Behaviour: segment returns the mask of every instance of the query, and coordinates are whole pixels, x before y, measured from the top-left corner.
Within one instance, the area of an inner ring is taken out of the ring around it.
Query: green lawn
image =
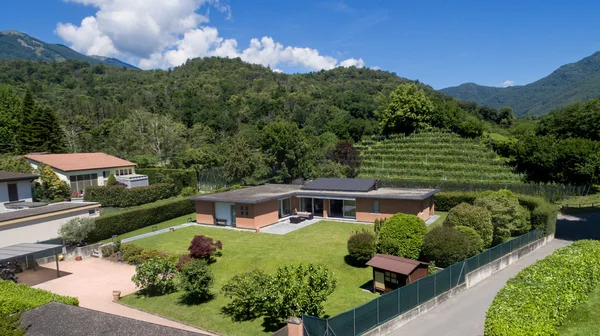
[[[428,226],[428,231],[429,231],[435,227],[440,226],[442,226],[443,223],[448,214],[448,212],[439,211],[435,211],[435,215],[439,215],[440,217],[435,222]]]
[[[560,336],[585,336],[600,335],[600,325],[598,322],[598,318],[600,315],[600,286],[591,292],[588,301],[575,308],[576,309],[569,313],[565,322],[558,330]]]
[[[562,203],[563,205],[566,204],[578,204],[591,205],[591,203],[595,203],[600,204],[600,192],[597,191],[600,189],[600,186],[595,185],[593,189],[588,195],[584,196],[570,196],[565,199]]]
[[[179,200],[187,198],[188,197],[177,196],[166,199],[159,200],[154,202],[148,203],[133,207],[118,208],[112,207],[104,207],[100,209],[100,215],[107,215],[116,213],[129,210],[145,208],[172,202],[172,201]]]
[[[285,235],[258,234],[251,232],[202,227],[191,227],[136,241],[135,244],[148,248],[154,248],[173,253],[185,253],[194,235],[202,234],[223,242],[222,256],[211,267],[216,279],[214,290],[217,294],[213,300],[199,305],[186,305],[180,302],[181,294],[175,293],[158,297],[140,297],[135,294],[124,297],[123,303],[206,329],[229,335],[264,335],[275,330],[265,330],[262,319],[246,322],[234,322],[220,311],[229,301],[219,293],[221,287],[234,275],[257,268],[273,272],[280,266],[288,264],[313,262],[327,266],[335,275],[338,287],[325,303],[326,314],[334,315],[374,299],[375,295],[359,288],[371,280],[372,274],[370,268],[358,268],[348,265],[345,261],[347,239],[352,232],[366,228],[372,230],[370,225],[323,221]]]
[[[131,237],[139,235],[146,233],[152,232],[152,226],[156,226],[157,230],[166,228],[190,222],[190,218],[195,219],[195,213],[191,213],[191,214],[178,217],[172,219],[167,221],[152,225],[120,235],[119,234],[118,239],[122,239]],[[112,241],[112,237],[101,241],[103,243],[107,243]]]

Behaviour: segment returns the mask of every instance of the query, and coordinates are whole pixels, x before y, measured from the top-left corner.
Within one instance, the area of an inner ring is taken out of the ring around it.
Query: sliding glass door
[[[291,199],[289,198],[279,199],[279,218],[283,218],[291,215]]]
[[[330,210],[329,215],[330,217],[347,218],[352,218],[352,219],[356,218],[356,201],[354,200],[330,199]]]

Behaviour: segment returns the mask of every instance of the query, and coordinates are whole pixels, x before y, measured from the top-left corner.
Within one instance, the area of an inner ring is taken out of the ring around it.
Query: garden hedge
[[[140,174],[147,175],[151,185],[161,183],[173,183],[179,191],[186,187],[191,187],[197,190],[198,186],[198,178],[195,170],[187,169],[177,169],[155,168],[140,168],[135,171]]]
[[[58,295],[45,290],[38,289],[30,287],[24,284],[17,284],[11,281],[0,280],[0,315],[10,315],[20,313],[32,309],[50,302],[55,301],[77,306],[79,303],[77,297],[71,297]]]
[[[493,239],[493,234],[494,228],[492,224],[492,218],[490,213],[486,208],[480,207],[467,203],[461,203],[451,209],[443,223],[443,226],[455,227],[460,226],[464,226],[473,228],[478,233],[482,240],[484,247],[487,248],[491,246]]]
[[[112,237],[112,235],[119,235],[148,226],[162,222],[178,217],[191,214],[195,211],[195,205],[193,201],[187,199],[183,199],[151,206],[141,207],[143,208],[129,210],[113,214],[106,215],[96,218],[96,223],[95,228],[88,237],[88,241],[98,241]]]
[[[174,184],[156,184],[144,187],[128,188],[120,185],[110,186],[93,186],[85,188],[84,200],[90,202],[97,202],[101,203],[103,207],[130,207],[144,204],[154,202],[158,200],[169,198],[177,195],[179,191]]]
[[[414,215],[398,213],[386,220],[379,232],[379,239],[377,248],[380,253],[388,254],[411,259],[417,260],[421,252],[424,237],[427,232],[427,227],[424,221],[420,218]]]
[[[509,280],[506,285],[496,296],[488,310],[486,315],[484,336],[558,335],[556,328],[562,324],[569,313],[578,305],[587,300],[589,293],[600,284],[600,241],[583,240],[575,242],[571,245],[557,250],[552,254],[520,272],[517,276]]]
[[[467,259],[480,252],[482,245],[481,237],[478,243],[472,245],[471,242],[472,237],[452,227],[444,226],[438,226],[429,231],[424,238],[421,255],[419,260],[424,260],[428,262],[434,262],[437,267],[445,268],[463,260]]]
[[[555,234],[556,226],[557,207],[553,204],[541,197],[519,194],[515,194],[521,205],[529,210],[531,214],[531,223],[533,228],[538,228],[543,229],[545,235]],[[439,211],[448,211],[462,202],[473,204],[476,198],[489,193],[490,192],[440,192],[435,195],[435,209]]]

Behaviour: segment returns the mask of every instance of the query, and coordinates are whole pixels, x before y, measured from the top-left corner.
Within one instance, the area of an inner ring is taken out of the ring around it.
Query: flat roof
[[[304,190],[333,191],[365,192],[367,192],[374,189],[377,182],[375,179],[365,178],[318,178],[313,181],[305,185],[300,189]]]
[[[65,172],[72,171],[89,170],[110,168],[135,166],[135,163],[107,154],[99,152],[93,153],[78,153],[60,154],[38,153],[33,153],[25,155],[24,157],[29,160],[45,164],[57,169]]]
[[[52,244],[21,243],[19,244],[3,247],[0,248],[0,261],[9,260],[30,255],[32,254],[56,249],[57,248],[62,248],[62,245]]]
[[[366,263],[366,265],[383,270],[405,275],[409,275],[420,265],[428,265],[428,263],[418,261],[410,259],[384,254],[378,254],[375,256]]]
[[[0,182],[18,181],[23,180],[33,180],[38,178],[39,176],[38,175],[22,173],[0,171]]]
[[[268,184],[260,186],[251,187],[212,194],[196,196],[190,198],[191,200],[248,204],[255,204],[293,196],[303,197],[343,199],[348,198],[398,199],[399,200],[423,200],[432,196],[440,190],[436,189],[391,188],[382,188],[365,192],[338,191],[320,190],[305,190],[299,185],[277,184]]]
[[[34,216],[45,215],[61,211],[71,210],[75,210],[79,208],[94,207],[100,207],[100,203],[94,202],[62,202],[58,203],[50,204],[49,205],[26,209],[9,211],[0,213],[0,226],[5,222],[20,219],[22,219]]]

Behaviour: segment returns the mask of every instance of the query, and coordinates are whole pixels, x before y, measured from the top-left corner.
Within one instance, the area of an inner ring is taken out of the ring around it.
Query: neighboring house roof
[[[342,199],[347,198],[397,199],[398,200],[423,200],[428,198],[440,191],[436,189],[391,188],[379,188],[375,190],[365,191],[354,191],[322,190],[318,189],[314,190],[303,188],[306,186],[281,184],[268,184],[259,186],[206,195],[195,196],[190,198],[192,200],[201,201],[224,202],[248,204],[255,204],[292,196],[305,197]],[[335,181],[336,186],[345,181],[354,186],[359,186],[362,182],[354,184],[354,179],[339,179],[342,181]],[[328,183],[318,184],[322,186]]]
[[[38,176],[37,175],[21,173],[10,172],[0,171],[0,182],[20,181],[21,180],[33,180],[38,178]]]
[[[88,170],[110,168],[135,166],[135,163],[113,156],[103,153],[82,153],[60,154],[33,153],[31,154],[25,155],[25,158],[36,162],[45,164],[62,171],[73,171]]]
[[[21,326],[26,329],[25,335],[32,336],[61,336],[65,335],[80,336],[123,335],[161,336],[165,335],[180,336],[198,336],[203,334],[132,319],[89,309],[57,302],[52,302],[21,313]]]
[[[420,265],[428,265],[428,263],[413,260],[390,255],[384,254],[378,254],[375,256],[366,263],[366,265],[376,268],[396,273],[405,275],[409,275]]]
[[[317,178],[317,179],[305,185],[300,189],[304,190],[333,191],[365,192],[367,192],[376,189],[377,180],[364,178]]]
[[[17,244],[0,248],[0,261],[5,260],[14,259],[30,255],[47,251],[53,251],[56,253],[58,248],[62,248],[62,245],[52,244],[25,243],[19,243],[21,244]]]
[[[60,202],[43,206],[19,210],[9,211],[0,213],[0,225],[6,225],[27,220],[31,217],[35,217],[38,218],[51,216],[58,212],[71,212],[88,209],[92,209],[100,207],[100,203],[92,202]]]

